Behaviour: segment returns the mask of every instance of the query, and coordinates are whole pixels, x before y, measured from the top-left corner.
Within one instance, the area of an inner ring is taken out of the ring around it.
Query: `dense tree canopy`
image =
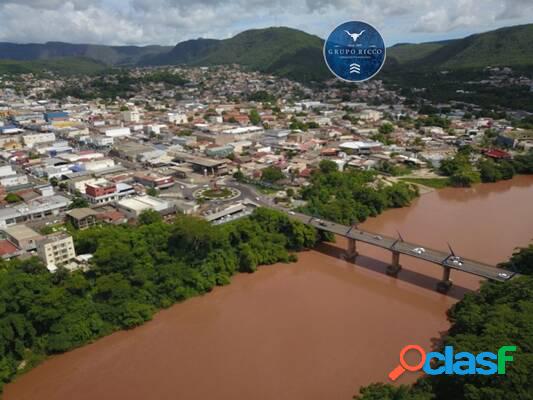
[[[483,159],[478,162],[478,168],[482,182],[496,182],[503,179],[510,179],[514,176],[515,172],[514,168],[511,162],[504,160],[497,162],[491,159]]]
[[[470,159],[471,151],[466,149],[458,152],[454,157],[443,160],[439,168],[440,173],[450,177],[450,181],[453,186],[466,187],[478,182],[496,182],[503,179],[512,179],[515,173],[524,174],[533,174],[533,151],[515,156],[514,160],[500,160],[496,161],[485,157],[480,158],[474,166]]]
[[[533,150],[530,150],[528,153],[515,156],[513,161],[513,165],[517,173],[524,174],[533,174]]]
[[[0,387],[11,380],[19,370],[30,368],[36,361],[49,354],[65,351],[117,330],[137,326],[150,319],[156,310],[187,298],[210,291],[216,285],[227,284],[234,273],[254,271],[258,265],[292,261],[295,257],[291,252],[314,246],[317,236],[314,229],[290,219],[284,214],[269,209],[258,209],[252,216],[221,226],[212,226],[205,221],[191,217],[178,217],[173,224],[165,224],[151,212],[141,214],[141,225],[103,226],[77,232],[75,242],[78,253],[93,253],[92,266],[87,272],[78,271],[71,273],[63,269],[52,275],[35,257],[28,260],[0,261]]]
[[[358,221],[363,221],[370,216],[376,216],[387,208],[407,206],[411,200],[417,196],[417,191],[410,185],[403,183],[390,184],[380,183],[372,172],[355,171],[339,172],[332,161],[321,161],[319,168],[311,177],[311,184],[301,190],[302,197],[308,202],[306,206],[302,207],[302,211],[308,214],[349,225]]]
[[[453,186],[460,187],[468,187],[475,183],[480,182],[480,176],[479,172],[475,170],[470,160],[470,154],[465,151],[460,151],[452,158],[446,159],[442,161],[439,169],[442,174],[450,177],[450,181]]]

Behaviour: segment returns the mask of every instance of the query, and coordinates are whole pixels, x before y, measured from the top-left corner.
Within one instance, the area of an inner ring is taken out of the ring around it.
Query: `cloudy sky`
[[[362,20],[372,23],[382,32],[388,45],[400,42],[418,42],[459,37],[504,26],[533,22],[533,0],[284,0],[47,0],[0,0],[0,41],[9,41],[21,43],[55,41],[119,45],[130,44],[157,44],[172,45],[183,40],[200,37],[217,38],[227,38],[243,30],[271,26],[287,26],[297,28],[324,37],[337,25],[348,20]]]

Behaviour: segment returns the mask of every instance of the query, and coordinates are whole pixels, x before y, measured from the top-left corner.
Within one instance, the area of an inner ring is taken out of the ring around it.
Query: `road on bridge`
[[[444,251],[432,249],[420,244],[410,243],[397,238],[390,237],[361,230],[356,227],[351,227],[312,217],[308,215],[287,210],[278,206],[268,197],[258,192],[253,188],[248,185],[233,182],[228,186],[235,186],[245,194],[253,199],[252,201],[262,206],[278,210],[283,212],[305,224],[312,226],[320,230],[326,231],[391,251],[406,255],[415,258],[420,259],[451,269],[457,270],[488,279],[496,281],[504,282],[519,276],[519,274],[481,262],[461,257]],[[423,248],[424,252],[416,252],[415,249]]]
[[[351,227],[311,217],[304,214],[289,211],[289,215],[305,224],[310,225],[320,230],[326,231],[388,250],[393,251],[436,264],[496,281],[504,282],[518,275],[510,271],[499,268],[477,261],[459,257],[460,261],[454,262],[454,255],[449,252],[442,251],[428,248],[422,245],[408,242],[399,239],[360,230],[355,227]],[[416,252],[415,249],[424,248],[424,252]]]

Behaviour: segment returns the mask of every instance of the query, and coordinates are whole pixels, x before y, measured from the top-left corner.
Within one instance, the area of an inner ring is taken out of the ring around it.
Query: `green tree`
[[[260,125],[261,123],[261,118],[257,110],[256,109],[252,109],[249,114],[249,118],[250,122],[254,125]]]
[[[22,201],[22,198],[18,195],[14,193],[8,193],[5,197],[5,201],[6,201],[11,204],[12,203],[17,203]]]
[[[233,174],[233,178],[240,182],[244,181],[245,177],[243,172],[240,169]]]
[[[324,174],[330,174],[330,173],[338,171],[338,166],[336,162],[329,160],[324,159],[320,161],[319,166],[320,171]]]
[[[522,248],[515,252],[508,262],[503,263],[502,266],[503,267],[514,272],[526,275],[533,275],[533,245],[529,245],[528,247]]]
[[[68,208],[71,209],[81,208],[85,208],[89,207],[89,202],[83,197],[78,195],[73,198],[71,203]]]
[[[159,193],[157,189],[152,187],[151,187],[146,190],[146,194],[153,197],[157,197]]]
[[[489,159],[485,159],[478,162],[478,167],[480,175],[482,182],[494,182],[498,181],[502,179],[502,175],[497,165],[493,160]]]
[[[261,179],[266,182],[273,183],[277,182],[283,179],[284,179],[284,175],[280,168],[275,166],[271,166],[264,168],[262,171]]]
[[[143,225],[147,225],[162,222],[162,218],[158,211],[152,210],[149,209],[142,212],[139,216],[138,220],[139,224]]]
[[[384,134],[382,135],[387,135],[391,134],[394,130],[394,125],[388,122],[386,122],[379,127],[379,133]]]

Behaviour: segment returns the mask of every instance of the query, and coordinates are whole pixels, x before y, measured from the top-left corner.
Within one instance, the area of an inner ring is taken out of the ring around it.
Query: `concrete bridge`
[[[330,232],[348,238],[348,243],[346,252],[349,259],[353,259],[358,255],[357,248],[357,242],[361,242],[385,249],[390,251],[392,256],[391,263],[387,269],[387,275],[396,276],[401,271],[400,258],[401,254],[424,260],[442,267],[442,280],[436,285],[439,292],[445,293],[451,288],[452,284],[450,277],[452,269],[496,281],[504,282],[518,276],[516,273],[483,263],[457,256],[451,251],[447,252],[428,248],[422,245],[404,241],[400,238],[394,238],[363,231],[355,227],[351,227],[312,217],[291,211],[289,216],[322,231]]]

